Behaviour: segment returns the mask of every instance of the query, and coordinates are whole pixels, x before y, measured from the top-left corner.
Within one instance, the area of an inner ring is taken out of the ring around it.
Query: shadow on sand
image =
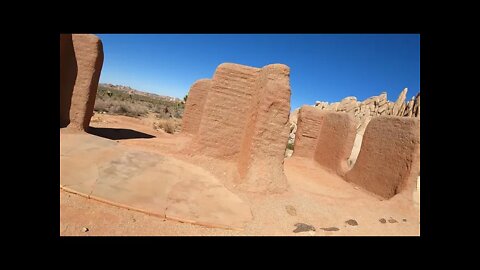
[[[145,133],[129,129],[115,128],[103,128],[89,127],[88,133],[101,137],[113,140],[114,140],[137,139],[142,138],[146,139],[155,138],[155,136]]]

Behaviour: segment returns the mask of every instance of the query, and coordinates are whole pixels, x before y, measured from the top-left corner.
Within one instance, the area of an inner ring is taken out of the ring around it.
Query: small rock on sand
[[[83,232],[87,232],[90,230],[88,228],[84,227],[82,229]]]
[[[404,217],[403,222],[407,222],[407,218],[406,220]]]
[[[291,215],[291,216],[295,216],[297,215],[296,210],[293,206],[290,205],[286,205],[288,206],[285,206],[287,213]]]
[[[327,231],[337,231],[340,229],[336,227],[328,227],[326,228],[321,228],[322,230]]]
[[[353,226],[357,226],[358,224],[358,222],[357,221],[353,219],[350,219],[344,222],[347,223],[349,225]]]
[[[295,225],[297,228],[293,231],[294,233],[310,231],[314,231],[316,230],[313,226],[303,223],[296,223]]]
[[[390,223],[398,223],[398,221],[392,218],[391,218],[387,221]]]
[[[378,220],[380,221],[378,222],[385,223],[386,223],[386,219],[382,218]]]

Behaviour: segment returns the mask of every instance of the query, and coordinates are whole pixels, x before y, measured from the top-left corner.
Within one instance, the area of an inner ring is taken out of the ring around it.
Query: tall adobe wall
[[[417,180],[420,170],[420,119],[416,117],[380,116],[373,118],[366,128],[363,138],[359,155],[357,161],[350,170],[347,161],[353,146],[356,134],[355,121],[351,114],[328,111],[323,111],[307,106],[300,107],[293,157],[301,157],[315,160],[321,166],[343,177],[346,181],[351,182],[384,198],[388,199],[401,192],[409,194],[415,190]]]
[[[350,165],[354,165],[359,152],[364,132],[368,124],[372,118],[382,115],[413,117],[420,118],[420,92],[410,100],[406,99],[408,90],[406,87],[399,95],[395,102],[388,101],[386,92],[382,92],[380,95],[370,97],[362,101],[357,101],[357,98],[353,96],[347,97],[338,102],[334,102],[332,103],[317,101],[314,107],[319,110],[339,112],[347,113],[353,115],[356,122],[356,137],[349,161]],[[297,124],[297,118],[293,112],[290,120],[291,128],[289,143],[293,144],[296,136]],[[286,157],[288,157],[292,154],[286,151]]]
[[[203,114],[207,95],[212,85],[212,80],[208,79],[202,79],[197,81],[191,86],[182,119],[182,132],[189,134],[197,134]]]
[[[268,190],[274,192],[281,192],[287,188],[287,180],[283,170],[284,155],[289,133],[289,126],[288,121],[290,109],[290,98],[291,94],[289,80],[290,69],[285,65],[276,64],[269,65],[261,69],[258,76],[256,86],[256,92],[252,103],[251,114],[247,124],[246,133],[244,137],[239,159],[239,171],[240,175],[244,180],[240,187],[252,191],[257,191]]]
[[[347,163],[354,143],[356,130],[355,127],[355,122],[354,117],[348,114],[324,111],[320,111],[320,116],[324,118],[322,128],[319,134],[315,150],[314,160],[324,167],[343,177],[349,168],[348,163]]]
[[[258,73],[261,69],[235,64],[226,63],[218,66],[214,74],[212,81],[212,87],[208,93],[200,125],[197,136],[193,139],[195,151],[205,155],[225,160],[237,160],[239,155],[245,130],[250,113],[251,105],[255,90],[255,85]]]
[[[420,120],[417,118],[413,118],[386,116],[380,116],[372,119],[367,127],[364,135],[360,152],[357,161],[351,170],[346,175],[346,180],[356,184],[376,194],[388,199],[405,190],[412,191],[416,188],[416,182],[420,169]]]
[[[293,154],[294,157],[301,157],[313,159],[323,167],[339,175],[343,176],[348,169],[347,160],[351,151],[355,137],[355,122],[352,116],[348,114],[326,111],[321,111],[309,106],[302,106],[299,112],[295,142],[295,148]]]
[[[312,107],[308,106],[302,106],[298,113],[297,127],[295,141],[295,148],[293,154],[294,157],[300,157],[313,158],[315,154],[315,150],[317,143],[318,137],[320,133],[324,118],[321,116],[320,111]]]
[[[104,58],[102,41],[96,36],[91,34],[60,34],[60,127],[67,127],[79,130],[84,130],[88,129],[94,106],[96,93]]]
[[[77,65],[75,54],[73,46],[72,35],[70,34],[60,34],[60,93],[60,127],[67,127],[70,122],[70,113],[71,101],[76,78],[78,70]]]
[[[286,178],[283,171],[283,155],[288,138],[289,130],[288,120],[290,108],[290,96],[289,69],[286,65],[277,64],[269,65],[262,68],[257,68],[231,63],[225,63],[218,66],[210,83],[210,89],[202,89],[206,94],[205,103],[200,118],[198,130],[187,150],[193,154],[210,156],[222,160],[234,162],[237,166],[241,181],[237,188],[254,192],[281,192],[287,188]],[[190,102],[190,94],[185,107],[191,106]]]

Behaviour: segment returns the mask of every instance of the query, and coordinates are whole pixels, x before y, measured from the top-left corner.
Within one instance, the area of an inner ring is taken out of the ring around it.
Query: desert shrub
[[[148,113],[148,109],[141,105],[133,104],[118,104],[113,111],[113,113],[115,113],[133,117],[136,117],[144,115]]]
[[[116,104],[112,106],[109,111],[110,113],[119,114],[123,115],[129,113],[129,109],[128,109],[126,104]]]
[[[161,104],[157,104],[159,105],[155,105],[152,111],[157,114],[164,114],[165,112],[165,110],[166,106]]]
[[[158,105],[155,109],[154,111],[157,118],[160,119],[169,119],[173,117],[176,118],[180,118],[178,115],[178,111],[175,106],[172,106]]]
[[[103,99],[97,98],[95,102],[94,110],[100,112],[107,112],[111,114],[116,114],[129,116],[133,117],[137,117],[142,116],[148,113],[148,107],[141,104],[135,104],[131,103],[123,102],[119,100],[111,99]]]
[[[172,117],[180,118],[183,114],[184,105],[177,102],[154,97],[135,94],[131,96],[126,92],[102,86],[98,87],[94,110],[98,112],[106,112],[110,114],[117,114],[135,117],[143,116],[151,112],[155,113],[158,119],[168,119]],[[112,92],[111,96],[107,96],[107,92]]]
[[[94,111],[101,112],[108,112],[109,108],[109,103],[105,101],[102,99],[97,98],[95,101],[94,110]]]
[[[179,130],[181,127],[181,120],[179,119],[171,118],[169,119],[158,119],[160,120],[154,122],[153,125],[154,129],[159,130],[157,129],[161,129],[168,133],[172,134]]]
[[[183,110],[176,110],[173,116],[176,118],[182,118],[183,116]]]
[[[289,143],[291,142],[287,143],[287,144],[286,148],[290,150],[294,150],[294,143]]]

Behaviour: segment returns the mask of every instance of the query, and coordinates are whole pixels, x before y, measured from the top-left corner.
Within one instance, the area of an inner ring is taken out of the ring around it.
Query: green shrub
[[[286,148],[290,150],[294,150],[294,143],[287,143],[287,144]]]

